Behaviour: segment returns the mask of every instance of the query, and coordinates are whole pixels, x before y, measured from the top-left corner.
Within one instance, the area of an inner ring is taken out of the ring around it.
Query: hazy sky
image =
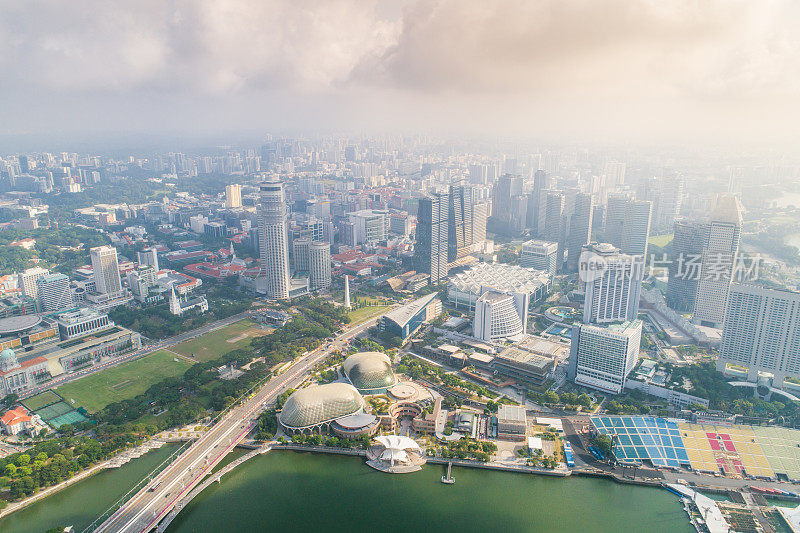
[[[240,130],[420,131],[538,137],[738,141],[794,142],[800,122],[800,3],[764,0],[736,1],[598,0],[412,0],[400,3],[365,0],[80,0],[0,1],[0,134],[35,134],[115,131],[152,132],[204,132]]]

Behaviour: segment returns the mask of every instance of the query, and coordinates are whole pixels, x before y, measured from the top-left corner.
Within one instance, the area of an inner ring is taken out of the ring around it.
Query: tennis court
[[[30,411],[35,411],[52,404],[62,401],[62,399],[58,394],[51,390],[46,391],[21,401],[22,404]]]
[[[45,422],[50,423],[50,421],[73,410],[73,408],[63,401],[50,405],[36,411],[36,412]]]
[[[48,422],[51,427],[58,428],[66,424],[75,425],[88,419],[78,412],[74,410],[59,416]]]

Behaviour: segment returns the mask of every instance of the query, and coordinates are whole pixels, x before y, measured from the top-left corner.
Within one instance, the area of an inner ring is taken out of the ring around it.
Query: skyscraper
[[[91,262],[93,269],[93,275],[95,283],[95,289],[97,293],[108,295],[116,295],[122,292],[121,278],[120,276],[117,252],[116,248],[109,246],[98,246],[90,249]]]
[[[627,320],[635,320],[638,315],[644,264],[644,256],[633,256],[620,253],[618,249],[607,243],[592,243],[583,247],[580,262],[580,276],[585,288],[583,323],[606,323]]]
[[[472,221],[473,243],[483,243],[486,239],[486,229],[489,204],[484,202],[480,202],[473,205],[472,212],[473,219]]]
[[[577,272],[583,247],[590,242],[593,212],[593,198],[591,194],[585,193],[576,193],[572,202],[572,211],[565,221],[569,226],[564,229],[562,240],[566,245],[566,270],[569,272]]]
[[[436,193],[419,200],[415,250],[414,254],[415,270],[420,273],[430,274],[430,283],[436,283],[447,276],[448,270],[447,252],[448,248],[448,196]]]
[[[748,367],[748,381],[758,382],[760,370],[774,375],[772,386],[781,387],[786,377],[800,378],[800,292],[770,289],[754,285],[734,283],[730,288],[717,367],[719,371],[724,371],[728,363]]]
[[[567,374],[569,378],[577,384],[618,395],[624,390],[626,379],[638,361],[643,323],[639,320],[633,320],[604,327],[584,324],[577,324],[573,326],[570,344],[570,355]]]
[[[41,306],[43,312],[56,312],[70,309],[74,306],[72,296],[69,277],[61,273],[53,273],[41,277],[37,280],[38,290],[38,296]]]
[[[225,191],[226,195],[226,199],[225,206],[229,209],[234,208],[238,208],[242,206],[241,199],[241,185],[237,184],[231,184],[226,186]]]
[[[23,294],[34,299],[38,299],[38,280],[51,272],[49,270],[39,267],[33,267],[25,270],[20,276],[20,280]]]
[[[310,277],[310,287],[312,290],[328,288],[331,283],[331,269],[330,246],[328,243],[321,241],[316,241],[311,243],[309,251],[309,259],[310,267],[309,271]]]
[[[725,307],[738,256],[740,236],[742,224],[742,209],[738,198],[731,196],[723,196],[718,201],[709,218],[707,237],[703,250],[701,271],[697,289],[697,298],[694,311],[694,321],[700,325],[718,328],[722,327],[725,314]]]
[[[148,265],[153,267],[154,271],[158,272],[159,268],[158,258],[157,251],[155,247],[151,247],[137,253],[137,261],[140,266]]]
[[[260,204],[258,209],[261,273],[266,282],[266,294],[269,299],[289,299],[289,262],[287,228],[286,224],[287,218],[285,198],[282,183],[275,179],[264,181],[260,186]]]
[[[543,195],[543,191],[549,189],[549,178],[546,172],[542,170],[537,170],[534,174],[534,183],[532,191],[528,194],[527,219],[527,226],[533,231],[534,235],[538,235],[540,230],[539,228],[540,210],[542,203]]]
[[[310,268],[310,251],[312,240],[308,237],[300,237],[293,240],[292,243],[294,267],[295,272],[309,272]]]
[[[668,283],[666,294],[666,302],[669,307],[680,313],[693,313],[696,300],[700,274],[701,261],[704,245],[707,240],[708,225],[697,221],[675,221],[674,226],[674,236],[670,245],[671,249]]]
[[[650,201],[635,200],[624,194],[619,193],[609,195],[606,210],[605,241],[619,248],[624,253],[634,255],[646,255],[651,222],[652,205]]]
[[[471,187],[463,185],[451,185],[449,190],[448,205],[448,261],[452,262],[470,253],[473,242],[473,200]]]
[[[522,194],[523,186],[523,181],[521,177],[505,174],[498,179],[494,186],[492,199],[493,203],[492,208],[492,217],[497,220],[503,229],[510,230],[512,212],[511,210],[513,197]]]

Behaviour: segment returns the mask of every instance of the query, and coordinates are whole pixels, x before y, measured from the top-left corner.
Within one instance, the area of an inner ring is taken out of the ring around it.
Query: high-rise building
[[[287,225],[287,211],[283,187],[280,181],[274,179],[263,182],[260,186],[260,204],[258,208],[261,274],[265,279],[266,297],[273,299],[288,299],[290,282]]]
[[[497,220],[503,229],[510,230],[511,219],[512,215],[512,197],[522,194],[523,188],[523,181],[521,177],[507,174],[500,177],[494,186],[492,199],[493,203],[492,208],[492,217]]]
[[[293,240],[292,243],[294,267],[295,272],[309,272],[310,268],[310,251],[312,240],[307,237],[302,237]]]
[[[604,165],[603,175],[605,179],[605,186],[611,190],[625,183],[626,171],[626,164],[618,161],[607,161]]]
[[[151,247],[137,253],[137,261],[140,266],[152,266],[155,272],[159,272],[159,267],[157,250],[155,247]]]
[[[726,301],[737,261],[742,223],[742,211],[741,204],[736,196],[723,196],[718,201],[709,218],[707,237],[703,250],[701,271],[697,289],[697,298],[694,308],[694,321],[703,326],[721,328],[724,321]]]
[[[646,198],[653,202],[653,208],[652,225],[656,228],[670,228],[674,223],[680,213],[683,201],[684,187],[684,179],[680,176],[667,174],[659,177],[655,177],[644,183],[646,190]]]
[[[635,200],[624,194],[617,193],[609,195],[606,208],[605,241],[619,248],[624,253],[634,255],[642,255],[646,256],[651,222],[652,205],[650,201]]]
[[[162,295],[157,289],[158,283],[157,271],[153,266],[140,264],[137,268],[128,272],[126,276],[130,290],[135,298],[142,303],[154,303],[161,299]]]
[[[111,246],[98,246],[90,249],[90,255],[96,292],[107,295],[116,295],[122,292],[122,288],[118,260],[117,249]]]
[[[41,277],[37,280],[38,290],[38,298],[41,304],[41,308],[44,313],[63,311],[74,307],[69,277],[61,273],[52,273]]]
[[[520,194],[512,197],[511,202],[511,218],[509,224],[509,228],[512,233],[516,235],[524,233],[527,226],[527,218],[528,196]]]
[[[409,215],[404,213],[396,213],[389,216],[389,231],[393,234],[403,236],[408,236],[411,231],[411,221]]]
[[[697,292],[701,270],[701,262],[704,245],[707,240],[708,225],[700,222],[679,220],[674,223],[674,237],[670,244],[671,251],[666,296],[666,303],[672,309],[680,313],[693,313],[697,296]]]
[[[24,295],[34,299],[38,299],[38,280],[51,272],[49,270],[39,267],[33,267],[26,270],[20,274],[20,284]]]
[[[420,199],[418,207],[418,220],[416,232],[416,241],[414,254],[415,270],[420,273],[429,274],[431,284],[447,277],[448,269],[447,253],[448,245],[448,195],[435,193],[430,196]]]
[[[309,259],[310,267],[309,271],[310,279],[310,287],[312,290],[329,288],[331,281],[331,269],[330,246],[328,243],[321,241],[316,241],[311,243],[309,251]]]
[[[543,192],[550,187],[549,178],[546,172],[542,170],[537,170],[534,174],[534,182],[532,191],[528,194],[528,201],[526,217],[527,217],[527,226],[532,230],[534,235],[539,235],[540,208],[542,204],[543,196]]]
[[[353,235],[353,245],[357,245],[367,243],[375,243],[386,240],[388,236],[389,226],[389,213],[385,211],[368,209],[364,209],[348,214],[349,221],[352,225]]]
[[[623,254],[615,247],[607,243],[592,243],[583,247],[580,262],[580,277],[584,283],[585,291],[583,322],[587,324],[592,323],[605,323],[636,319],[638,315],[644,264],[644,257]]]
[[[539,226],[541,239],[554,242],[560,242],[565,205],[565,195],[557,191],[543,191],[544,196],[543,209],[540,208]],[[561,269],[561,263],[557,266]]]
[[[518,336],[525,333],[527,322],[527,311],[528,301],[519,294],[509,294],[491,291],[487,291],[478,298],[476,302],[473,324],[473,336],[484,341],[492,342]]]
[[[759,379],[759,371],[773,374],[773,386],[782,387],[785,377],[800,378],[800,292],[770,289],[755,285],[733,283],[730,288],[717,366],[720,371],[724,371],[728,363],[748,367],[748,380],[756,383]]]
[[[472,219],[473,244],[482,244],[486,239],[486,230],[488,215],[489,204],[485,202],[478,202],[473,205],[472,211],[473,221]]]
[[[26,173],[30,171],[30,166],[29,162],[28,157],[24,155],[20,155],[19,157],[18,155],[18,160],[20,168],[21,173]]]
[[[237,184],[231,184],[226,186],[225,191],[226,198],[225,205],[228,209],[234,208],[238,208],[242,206],[241,197],[241,185]]]
[[[566,243],[566,270],[569,272],[577,272],[583,247],[590,242],[593,212],[593,198],[591,194],[585,193],[577,193],[574,197],[572,204],[572,210],[570,214],[566,219],[568,226],[563,232],[562,242]]]
[[[531,240],[523,243],[520,255],[520,266],[545,271],[555,275],[557,269],[557,261],[558,243],[554,242],[537,240]]]
[[[473,200],[471,187],[463,185],[450,185],[448,200],[448,261],[452,262],[470,253],[473,242]]]
[[[571,349],[568,367],[568,377],[577,384],[614,394],[619,394],[624,390],[626,379],[638,361],[642,330],[642,323],[639,319],[605,326],[599,326],[584,324],[577,324],[573,326],[570,345]]]

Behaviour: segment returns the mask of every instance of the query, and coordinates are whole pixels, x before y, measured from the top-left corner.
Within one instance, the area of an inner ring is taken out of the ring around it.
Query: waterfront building
[[[310,386],[296,391],[289,396],[278,416],[281,426],[289,433],[309,433],[328,429],[333,421],[364,411],[365,402],[356,388],[349,384],[341,383],[330,383],[330,384]]]
[[[587,324],[577,324],[572,327],[571,348],[568,369],[568,377],[577,384],[617,395],[623,391],[627,377],[635,366],[638,360],[642,331],[642,322],[638,320],[599,326]]]
[[[492,342],[519,337],[526,331],[529,301],[529,295],[525,293],[505,294],[492,291],[486,291],[476,300],[475,313],[473,323],[473,336],[483,341]]]
[[[332,275],[331,262],[330,246],[327,242],[321,241],[315,241],[311,243],[309,250],[309,277],[311,290],[326,289],[331,285],[331,273]]]
[[[527,268],[531,268],[547,272],[551,274],[555,274],[558,268],[557,261],[558,243],[554,242],[538,240],[531,240],[523,243],[520,255],[520,266]]]
[[[392,370],[391,361],[388,356],[380,352],[358,352],[347,357],[342,365],[345,375],[350,383],[363,394],[374,394],[383,393],[398,382]]]
[[[109,246],[98,246],[90,249],[90,254],[96,293],[112,296],[119,295],[122,291],[122,287],[118,261],[118,257],[116,248]]]
[[[644,256],[634,256],[620,253],[618,249],[607,243],[592,243],[585,246],[582,256],[580,271],[585,290],[583,322],[587,324],[592,323],[605,323],[624,320],[635,320],[638,315],[644,264]]]
[[[378,328],[380,332],[387,332],[405,341],[417,332],[423,324],[432,320],[440,315],[442,311],[442,306],[437,293],[431,293],[397,309],[391,310],[380,318]]]
[[[288,243],[286,223],[286,206],[283,185],[279,180],[267,180],[260,185],[260,202],[258,211],[259,225],[259,241],[261,276],[265,279],[265,288],[266,296],[271,299],[288,299],[290,286]]]
[[[501,404],[498,409],[497,416],[497,433],[498,439],[517,441],[524,441],[527,433],[527,418],[524,406]]]
[[[69,277],[61,273],[51,273],[37,279],[37,287],[38,298],[41,304],[41,310],[45,313],[52,313],[67,310],[74,307]]]
[[[473,311],[480,296],[490,290],[494,292],[527,295],[528,303],[542,301],[552,289],[552,275],[539,270],[501,263],[479,263],[463,272],[450,277],[448,284],[448,301],[458,309]]]
[[[755,382],[759,381],[759,372],[773,374],[772,387],[781,388],[786,377],[800,379],[800,291],[778,290],[755,285],[734,283],[730,290],[717,366],[718,370],[725,371],[727,364],[748,367],[748,381]]]
[[[448,270],[447,252],[448,248],[448,196],[441,194],[434,194],[419,200],[418,213],[418,221],[416,229],[416,241],[414,251],[414,263],[416,272],[430,275],[430,283],[434,284],[447,276]]]

